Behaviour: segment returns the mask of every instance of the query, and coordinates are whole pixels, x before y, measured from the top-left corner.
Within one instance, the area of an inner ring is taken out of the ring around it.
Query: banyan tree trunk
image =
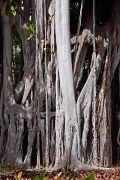
[[[28,9],[24,11],[19,7],[16,11],[15,17],[11,14],[6,17],[4,4],[3,9],[2,17],[3,29],[3,60],[0,55],[0,63],[3,63],[3,83],[0,84],[1,88],[0,103],[0,164],[7,165],[31,167],[32,165],[37,168],[41,168],[41,166],[52,167],[56,169],[64,167],[80,169],[92,169],[83,164],[107,166],[112,163],[112,141],[111,135],[112,117],[111,84],[117,67],[120,61],[120,37],[120,18],[119,1],[116,0],[113,4],[109,20],[104,26],[95,26],[95,32],[93,32],[93,8],[91,6],[85,18],[84,27],[77,36],[70,37],[70,24],[69,9],[70,2],[67,0],[56,1],[58,0],[33,0],[24,3],[24,7]],[[12,25],[16,28],[21,38],[23,54],[22,57],[23,74],[20,78],[16,87],[13,86],[12,61]],[[33,39],[28,40],[27,28],[30,26],[30,21],[35,24],[35,33]]]

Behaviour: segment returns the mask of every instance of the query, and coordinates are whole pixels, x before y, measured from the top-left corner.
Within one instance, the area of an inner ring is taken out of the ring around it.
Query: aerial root
[[[82,170],[86,171],[99,170],[113,171],[114,171],[114,168],[110,168],[100,167],[87,165],[83,163],[82,163],[77,159],[76,161],[76,158],[74,162],[73,160],[70,166],[70,169],[76,171]]]
[[[76,171],[82,170],[87,171],[101,170],[110,171],[114,171],[114,168],[109,168],[101,167],[93,166],[82,163],[75,157],[74,159],[73,157],[71,163],[68,167],[65,160],[66,159],[61,160],[57,163],[55,163],[54,167],[50,166],[49,168],[46,168],[47,173],[48,172],[57,171],[59,170],[67,167],[69,169],[73,171],[73,170]]]
[[[57,163],[53,166],[55,167],[50,167],[45,170],[48,172],[57,171],[66,167],[66,161],[64,160],[59,160],[61,161]]]

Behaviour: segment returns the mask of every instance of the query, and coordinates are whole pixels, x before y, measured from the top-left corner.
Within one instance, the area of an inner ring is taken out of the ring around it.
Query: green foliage
[[[43,171],[40,175],[41,176],[37,176],[33,179],[36,180],[44,180],[45,174]]]
[[[11,13],[15,16],[16,14],[17,5],[16,4],[20,5],[22,1],[23,0],[11,0],[7,1],[7,3],[6,7],[5,12],[7,16]],[[6,2],[6,1],[7,0],[3,1]]]
[[[8,1],[5,11],[6,15],[9,15],[10,13],[11,12],[15,17],[16,13],[16,5],[13,0],[9,0],[11,1]]]
[[[35,26],[32,22],[26,29],[28,36],[27,40],[29,40],[33,39],[33,38],[36,34],[35,30]]]
[[[94,180],[95,173],[89,175],[83,180]]]
[[[1,168],[0,173],[2,173],[12,172],[12,170],[8,168],[4,168],[6,169],[2,169]]]

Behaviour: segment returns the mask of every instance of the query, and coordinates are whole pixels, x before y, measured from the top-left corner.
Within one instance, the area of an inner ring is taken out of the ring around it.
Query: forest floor
[[[47,173],[43,171],[35,171],[34,169],[32,170],[16,169],[10,168],[6,167],[8,168],[0,168],[0,180],[120,180],[120,167],[118,167],[114,168],[114,171],[102,171],[104,170],[96,171],[85,171],[81,170],[76,172],[68,170],[67,172],[65,169],[63,169],[58,171],[54,171],[49,173]]]

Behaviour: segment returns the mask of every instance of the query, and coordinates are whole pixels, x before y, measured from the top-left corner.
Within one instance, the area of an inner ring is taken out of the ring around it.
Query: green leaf
[[[0,173],[12,172],[12,170],[7,168],[6,169],[2,169],[1,168]]]
[[[34,180],[44,180],[45,174],[43,171],[40,175],[40,177],[38,176],[35,177]]]
[[[44,180],[45,174],[43,171],[40,175],[40,180]]]
[[[29,40],[33,38],[36,34],[35,29],[35,25],[33,23],[31,24],[26,28],[26,33],[27,31],[28,36],[27,40]]]
[[[10,11],[13,15],[16,15],[16,7],[15,3],[11,0],[7,3],[7,5],[5,11],[6,15],[9,15]]]
[[[95,173],[89,175],[83,180],[94,180]]]
[[[40,180],[40,177],[37,176],[33,179],[36,180]]]

